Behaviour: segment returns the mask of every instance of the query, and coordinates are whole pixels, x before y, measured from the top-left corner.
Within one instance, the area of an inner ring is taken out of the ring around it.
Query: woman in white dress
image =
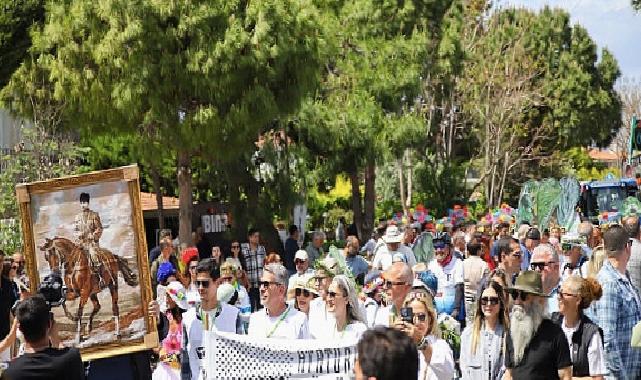
[[[334,316],[328,320],[325,327],[325,333],[320,337],[335,340],[349,339],[358,340],[362,334],[367,330],[366,320],[359,303],[354,281],[344,275],[337,275],[332,281],[327,292],[326,302],[327,312]]]
[[[447,342],[440,338],[440,334],[436,312],[433,306],[431,298],[427,292],[416,292],[411,292],[405,300],[401,313],[402,315],[407,307],[406,315],[411,316],[413,322],[410,323],[399,318],[394,327],[407,333],[414,341],[417,345],[419,360],[419,370],[418,379],[423,380],[427,379],[431,380],[448,379],[453,379],[455,372],[453,354],[451,349]]]

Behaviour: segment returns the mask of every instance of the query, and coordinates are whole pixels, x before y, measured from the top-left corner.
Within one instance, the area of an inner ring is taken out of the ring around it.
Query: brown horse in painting
[[[125,282],[131,286],[136,286],[138,281],[135,275],[128,266],[126,260],[105,249],[100,248],[97,253],[100,264],[99,274],[93,272],[87,255],[80,246],[63,237],[55,237],[51,239],[45,239],[45,244],[38,248],[44,252],[44,257],[53,272],[63,275],[64,281],[67,288],[66,300],[71,301],[79,298],[78,309],[75,316],[71,314],[63,302],[63,309],[67,318],[77,323],[77,331],[76,340],[79,344],[82,339],[82,319],[84,307],[88,300],[92,300],[93,308],[87,326],[87,335],[91,332],[93,320],[101,307],[97,296],[103,289],[108,288],[112,299],[112,309],[115,326],[115,334],[119,337],[118,275],[118,271],[122,272]]]

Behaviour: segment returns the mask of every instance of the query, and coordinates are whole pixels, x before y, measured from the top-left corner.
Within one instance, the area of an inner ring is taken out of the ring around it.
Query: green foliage
[[[44,0],[0,0],[0,89],[6,85],[14,71],[17,69],[24,59],[31,44],[31,39],[29,35],[30,28],[35,24],[41,23],[44,19]]]
[[[3,169],[0,173],[0,241],[1,247],[6,253],[11,254],[22,247],[22,237],[20,229],[20,222],[19,207],[16,197],[15,184],[44,180],[83,172],[88,170],[81,163],[83,158],[86,153],[86,149],[78,147],[69,139],[48,133],[43,129],[24,124],[20,129],[22,141],[11,154],[2,157],[1,162]]]
[[[621,174],[620,169],[616,168],[609,168],[604,164],[593,160],[589,155],[587,149],[583,148],[573,148],[561,153],[559,158],[565,162],[564,167],[565,175],[571,175],[575,177],[580,181],[599,180],[604,180],[607,175],[611,174],[618,178]]]

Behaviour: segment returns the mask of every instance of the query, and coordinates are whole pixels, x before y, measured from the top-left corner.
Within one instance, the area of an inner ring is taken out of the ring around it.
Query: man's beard
[[[512,341],[514,350],[514,362],[517,366],[523,358],[525,351],[543,320],[547,318],[546,308],[538,302],[534,300],[527,309],[520,305],[513,305],[510,320],[510,334]]]

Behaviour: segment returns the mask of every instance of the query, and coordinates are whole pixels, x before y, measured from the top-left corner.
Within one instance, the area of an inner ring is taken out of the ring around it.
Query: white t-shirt
[[[207,318],[208,329],[213,330],[215,325],[215,330],[227,332],[236,333],[236,322],[238,315],[238,308],[227,304],[221,304],[221,309],[219,314],[216,318],[215,312],[208,312],[195,308],[191,308],[183,314],[183,323],[185,330],[188,334],[187,345],[185,349],[188,353],[190,366],[192,375],[192,379],[203,379],[203,367],[204,357],[202,361],[198,355],[198,351],[201,350],[203,345],[202,338],[204,327],[203,323],[205,318]]]
[[[464,275],[463,262],[454,256],[453,255],[451,260],[444,268],[434,259],[429,263],[428,268],[437,278],[438,282],[437,292],[434,298],[436,307],[439,314],[444,313],[451,314],[452,310],[459,305],[455,305],[456,285],[464,283]]]
[[[447,342],[432,335],[428,335],[427,339],[432,348],[432,356],[429,365],[426,362],[422,351],[418,351],[419,361],[419,370],[418,379],[421,380],[427,379],[432,380],[450,379],[454,378],[455,370],[453,355],[452,351]]]
[[[363,323],[359,321],[353,322],[346,326],[343,331],[337,331],[335,320],[331,323],[326,323],[325,327],[325,331],[323,335],[319,337],[316,337],[316,339],[329,339],[333,341],[340,340],[350,339],[351,340],[359,340],[362,334],[367,330],[367,326]]]
[[[392,312],[392,305],[391,305],[383,307],[379,307],[378,311],[377,311],[375,319],[372,325],[375,326],[381,326],[390,327],[390,315]]]
[[[410,248],[405,246],[401,244],[396,252],[390,252],[387,248],[387,246],[383,246],[378,249],[372,263],[372,269],[378,269],[385,271],[395,262],[400,261],[405,262],[411,267],[417,263],[415,256],[413,252]]]
[[[588,363],[590,376],[597,376],[604,375],[608,372],[605,367],[604,349],[601,337],[599,333],[595,333],[592,337],[588,346]],[[570,351],[571,356],[574,354],[572,348],[572,337],[579,327],[578,323],[575,327],[567,327],[564,320],[561,327],[566,337]],[[574,357],[571,357],[571,358],[574,363]]]
[[[365,312],[366,312],[367,324],[369,327],[373,327],[376,320],[377,315],[379,311],[382,307],[378,304],[376,302],[374,299],[368,297],[365,302],[364,304]]]
[[[274,317],[267,315],[267,309],[265,308],[253,313],[250,317],[248,335],[257,337],[266,338],[293,339],[309,339],[310,337],[307,316],[303,313],[290,306],[288,306],[283,313]]]

